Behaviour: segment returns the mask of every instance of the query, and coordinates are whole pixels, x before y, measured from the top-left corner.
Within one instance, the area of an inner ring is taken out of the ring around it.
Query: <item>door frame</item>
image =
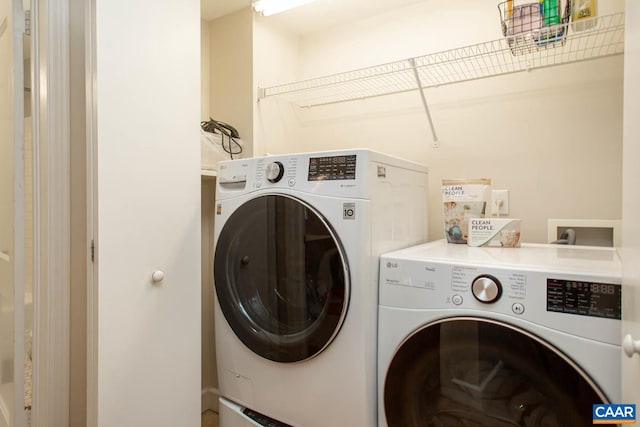
[[[34,164],[34,276],[33,401],[31,424],[39,426],[57,426],[68,425],[69,413],[69,341],[70,251],[70,181],[69,176],[70,132],[69,127],[70,113],[69,90],[69,15],[68,0],[41,0],[32,2],[32,68],[34,75],[32,83]]]
[[[97,159],[97,114],[96,99],[97,95],[95,54],[96,50],[96,0],[69,0],[77,7],[84,6],[83,14],[84,68],[84,132],[86,140],[85,145],[85,234],[91,249],[91,257],[87,257],[85,276],[86,280],[86,340],[85,344],[86,352],[86,380],[85,395],[86,411],[85,418],[87,427],[94,427],[98,425],[98,304],[99,292],[97,288],[98,280],[98,268],[93,259],[97,260],[98,237],[97,228]]]
[[[636,1],[625,0],[625,29],[623,135],[622,231],[623,239],[621,248],[623,292],[623,316],[621,336],[621,343],[627,336],[634,340],[640,339],[640,268],[637,261],[640,254],[640,227],[636,219],[640,201],[640,191],[637,186],[637,180],[640,175],[635,161],[640,153],[640,144],[638,140],[640,133],[640,127],[635,120],[635,115],[640,109],[640,86],[632,75],[640,68],[640,25],[638,21],[640,14],[640,8]],[[640,406],[640,391],[636,383],[640,377],[640,360],[638,356],[629,356],[623,351],[620,356],[622,360],[622,403],[634,403]]]
[[[24,50],[23,46],[24,40],[25,24],[22,0],[10,0],[7,19],[10,19],[8,29],[12,34],[6,34],[10,41],[11,69],[11,86],[8,90],[14,92],[10,96],[12,119],[10,124],[13,128],[11,132],[13,179],[13,241],[9,250],[9,261],[13,269],[13,281],[11,285],[13,292],[13,377],[13,403],[9,411],[9,424],[16,427],[24,426],[26,421],[24,408],[25,368],[24,358],[25,348],[25,244],[25,172],[24,149],[25,145],[24,118]]]

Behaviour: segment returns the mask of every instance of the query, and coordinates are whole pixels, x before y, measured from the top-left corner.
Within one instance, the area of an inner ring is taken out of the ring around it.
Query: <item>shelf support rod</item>
[[[420,94],[423,106],[425,110],[430,127],[432,135],[433,141],[432,148],[439,148],[439,141],[435,129],[428,104],[424,93],[423,86],[421,82],[414,58],[410,58],[409,62],[412,68],[417,85],[418,90]]]

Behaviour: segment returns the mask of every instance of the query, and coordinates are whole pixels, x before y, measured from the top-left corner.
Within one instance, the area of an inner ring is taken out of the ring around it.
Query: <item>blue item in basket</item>
[[[536,38],[535,36],[535,41],[538,46],[543,46],[557,42],[561,41],[563,40],[566,29],[565,25],[556,25],[558,26],[544,27],[540,30]]]
[[[544,0],[541,0],[539,1],[540,5],[540,16],[543,17],[544,17]]]

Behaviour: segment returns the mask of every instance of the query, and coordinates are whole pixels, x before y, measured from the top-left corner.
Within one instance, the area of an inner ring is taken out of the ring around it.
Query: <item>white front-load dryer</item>
[[[220,395],[220,418],[222,427],[258,425],[307,427],[322,426],[374,426],[377,422],[376,346],[377,330],[378,262],[382,252],[426,241],[427,213],[427,170],[422,166],[367,150],[347,150],[274,156],[221,162],[218,171],[216,201],[214,274],[216,294],[215,313],[216,352]]]
[[[380,261],[379,354],[379,425],[404,427],[423,426],[592,426],[593,403],[621,403],[620,365],[621,267],[616,249],[559,245],[524,245],[520,248],[478,248],[438,241],[382,255]]]

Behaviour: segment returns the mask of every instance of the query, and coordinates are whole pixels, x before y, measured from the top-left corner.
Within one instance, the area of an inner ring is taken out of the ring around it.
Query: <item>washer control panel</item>
[[[361,183],[363,177],[363,169],[366,159],[358,154],[346,154],[341,154],[321,156],[312,154],[306,155],[292,155],[270,156],[227,162],[221,162],[218,180],[223,188],[232,190],[246,188],[250,191],[270,189],[295,189],[301,191],[310,191],[316,194],[342,195],[347,196],[361,194],[363,187]]]
[[[374,189],[380,188],[384,192],[392,191],[396,194],[414,194],[413,191],[423,191],[426,180],[427,170],[422,166],[366,149],[351,149],[319,152],[273,155],[223,161],[219,162],[216,188],[218,200],[223,200],[237,195],[255,192],[280,191],[292,191],[322,196],[362,199],[369,199],[382,193]],[[399,207],[413,202],[411,197],[405,201],[392,203]],[[395,182],[407,182],[403,186],[388,185]]]
[[[255,173],[253,185],[254,189],[261,189],[275,185],[279,187],[287,187],[291,188],[296,187],[297,181],[297,176],[300,166],[300,159],[294,156],[290,157],[279,157],[278,159],[260,158],[255,161]]]
[[[310,157],[309,162],[308,175],[307,177],[308,181],[335,180],[354,180],[356,177],[356,162],[357,158],[355,154],[350,155],[331,156],[315,157]]]
[[[299,184],[313,184],[321,182],[355,181],[357,168],[357,154],[352,154],[303,158],[296,156],[287,157],[282,155],[276,159],[263,158],[257,160],[255,168],[255,188],[258,189],[280,183],[288,187],[295,187]],[[303,178],[299,175],[304,173]]]

